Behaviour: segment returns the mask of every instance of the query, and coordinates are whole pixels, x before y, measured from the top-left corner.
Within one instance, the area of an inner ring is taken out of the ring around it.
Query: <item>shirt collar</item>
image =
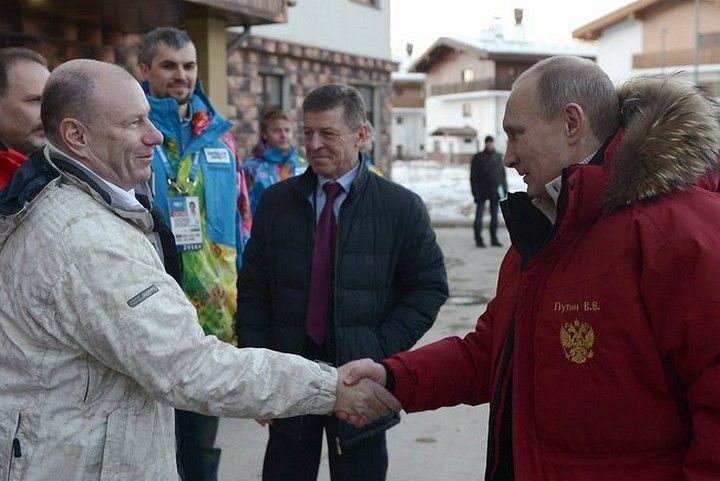
[[[545,197],[533,199],[532,203],[555,225],[557,214],[557,204],[562,185],[562,174],[545,185],[545,188],[549,195],[549,199]],[[597,150],[578,163],[578,165],[585,165],[589,163],[596,154]]]
[[[352,185],[359,173],[360,161],[358,161],[354,168],[340,177],[334,181],[340,184],[345,192],[349,192]],[[322,190],[323,186],[329,182],[333,182],[331,179],[318,175],[318,189]]]
[[[71,163],[82,171],[98,184],[106,188],[112,199],[112,205],[122,210],[133,211],[146,210],[138,201],[134,195],[134,189],[125,190],[109,182],[97,174],[79,161],[71,157],[48,142],[50,153],[54,156],[58,156]]]

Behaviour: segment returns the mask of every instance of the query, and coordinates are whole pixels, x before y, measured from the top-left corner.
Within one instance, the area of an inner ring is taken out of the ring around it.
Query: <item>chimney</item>
[[[513,40],[517,41],[522,42],[526,41],[525,27],[522,23],[523,17],[523,8],[514,8],[515,25],[513,31]]]
[[[522,25],[523,15],[523,9],[521,8],[515,8],[514,11],[515,22],[516,26],[518,26]]]

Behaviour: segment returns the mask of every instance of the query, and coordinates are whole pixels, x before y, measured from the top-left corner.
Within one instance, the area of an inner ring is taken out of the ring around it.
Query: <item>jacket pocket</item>
[[[145,465],[146,459],[144,455],[152,448],[148,444],[149,440],[136,430],[137,424],[152,424],[151,420],[144,419],[141,413],[132,414],[125,409],[120,408],[108,414],[106,421],[106,432],[103,446],[102,463],[100,469],[100,481],[127,479],[146,479]]]
[[[100,467],[100,481],[139,480],[167,481],[177,479],[175,460],[175,439],[173,433],[173,421],[171,407],[161,407],[162,413],[158,413],[158,405],[153,401],[147,399],[132,406],[117,408],[106,416],[106,429],[105,438],[102,444],[102,463]]]

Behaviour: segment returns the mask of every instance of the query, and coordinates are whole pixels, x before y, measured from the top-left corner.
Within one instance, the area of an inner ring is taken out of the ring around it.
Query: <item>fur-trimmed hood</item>
[[[644,200],[700,183],[717,183],[718,162],[717,157],[720,150],[720,106],[710,94],[676,77],[655,76],[633,78],[617,89],[621,108],[621,130],[608,149],[606,160],[611,169],[603,204],[605,212],[609,212],[638,200]]]

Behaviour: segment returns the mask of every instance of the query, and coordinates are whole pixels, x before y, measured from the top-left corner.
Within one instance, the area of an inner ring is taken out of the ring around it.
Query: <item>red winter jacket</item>
[[[489,473],[495,469],[498,458],[499,427],[510,380],[512,392],[512,442],[516,481],[705,481],[720,479],[720,196],[713,192],[717,188],[716,161],[720,131],[707,101],[691,88],[646,78],[631,87],[642,108],[624,108],[623,131],[589,164],[565,169],[558,207],[558,222],[547,241],[541,240],[543,220],[524,193],[511,195],[502,208],[513,243],[501,265],[497,294],[477,322],[476,330],[462,339],[454,337],[385,360],[395,379],[395,394],[408,412],[461,404],[491,403]],[[678,106],[676,99],[691,96],[678,104],[686,110],[659,123],[654,121]],[[512,325],[514,341],[512,355],[507,356],[505,348]],[[660,144],[657,139],[683,139]]]
[[[0,190],[4,187],[10,179],[15,170],[16,170],[26,161],[27,157],[24,155],[12,149],[4,149],[0,143]]]

